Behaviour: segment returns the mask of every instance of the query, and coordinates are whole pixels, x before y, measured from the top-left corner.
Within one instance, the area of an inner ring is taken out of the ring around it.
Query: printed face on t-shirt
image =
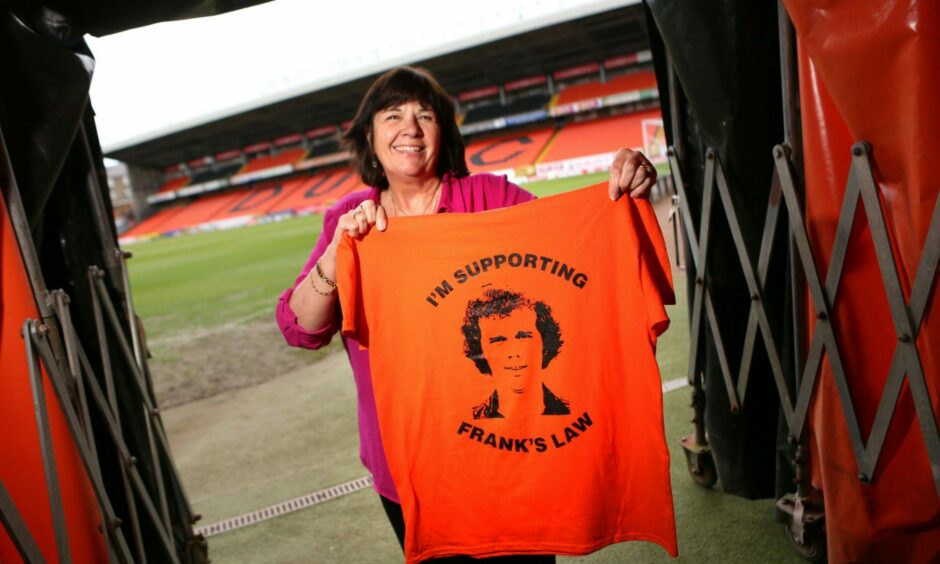
[[[541,391],[541,382],[537,375],[541,371],[542,339],[536,325],[536,312],[528,307],[520,307],[504,317],[497,316],[480,318],[481,346],[483,354],[491,369],[495,384],[501,399],[511,394],[520,396]]]

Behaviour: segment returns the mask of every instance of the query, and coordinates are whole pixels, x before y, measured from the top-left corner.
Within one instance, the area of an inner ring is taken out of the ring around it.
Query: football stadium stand
[[[312,157],[317,156],[322,156],[338,152],[341,148],[339,140],[331,138],[317,143],[311,148],[308,156]]]
[[[639,71],[617,76],[603,83],[595,81],[573,85],[562,90],[557,99],[555,106],[564,105],[594,99],[603,99],[612,96],[656,89],[656,81],[654,73],[649,71]]]
[[[187,207],[188,203],[181,203],[164,208],[158,211],[153,215],[137,224],[122,234],[121,237],[122,241],[128,241],[140,238],[145,238],[157,236],[165,232],[160,228],[171,218],[175,215],[181,212]]]
[[[466,158],[470,171],[506,174],[515,183],[599,171],[609,166],[614,146],[646,147],[662,130],[662,120],[656,102],[655,74],[632,66],[629,72],[598,81],[597,64],[569,68],[553,75],[561,91],[553,95],[548,92],[551,84],[546,76],[530,76],[504,85],[509,101],[503,105],[495,100],[500,88],[492,86],[466,92],[459,97],[462,101],[478,104],[489,98],[491,102],[471,107],[463,117],[461,129],[467,137]],[[147,201],[164,207],[122,235],[122,242],[195,230],[235,227],[267,218],[321,211],[346,194],[364,187],[358,175],[348,168],[348,156],[342,149],[336,126],[323,126],[304,134],[294,134],[217,154],[214,158],[195,159],[164,171],[170,177]],[[570,78],[581,82],[564,85]],[[584,74],[595,71],[594,80]]]
[[[230,204],[223,207],[211,215],[207,221],[214,223],[236,225],[250,221],[264,205],[279,197],[283,189],[283,182],[275,181],[269,181],[250,188],[242,189],[233,193],[238,196]]]
[[[189,184],[190,180],[189,176],[180,176],[166,181],[155,193],[166,193],[175,191]]]
[[[192,185],[197,185],[213,181],[227,178],[238,172],[244,164],[240,161],[234,161],[232,162],[222,163],[199,170],[194,173],[189,184]]]
[[[526,95],[513,99],[505,105],[496,103],[476,107],[469,110],[465,115],[463,123],[469,124],[495,118],[528,112],[545,108],[551,97],[547,92]]]
[[[305,156],[307,151],[301,147],[285,150],[275,155],[263,155],[255,158],[246,163],[242,169],[237,172],[239,174],[258,171],[294,163],[300,160]]]
[[[165,234],[171,234],[192,229],[211,222],[212,216],[232,204],[242,196],[239,192],[230,193],[217,194],[202,196],[183,208],[179,213],[175,214],[160,226],[160,233]]]
[[[534,165],[538,157],[555,131],[555,126],[525,132],[487,138],[470,142],[466,149],[466,158],[470,172],[490,172],[504,170],[511,170]]]
[[[546,151],[541,160],[543,162],[561,161],[577,157],[582,157],[611,152],[611,140],[615,138],[620,145],[633,148],[643,147],[644,143],[642,129],[644,120],[654,120],[662,122],[659,109],[569,124],[560,130]]]

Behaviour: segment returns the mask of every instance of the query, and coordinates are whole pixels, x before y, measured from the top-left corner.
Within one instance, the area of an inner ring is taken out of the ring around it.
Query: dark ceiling
[[[528,76],[542,74],[589,62],[601,62],[609,58],[648,49],[646,23],[642,3],[543,28],[468,49],[413,63],[430,69],[448,92],[454,95],[475,88],[503,83]],[[231,116],[108,153],[108,157],[141,166],[161,168],[207,155],[211,155],[325,125],[338,124],[352,117],[363,94],[377,75],[371,75],[353,81]]]

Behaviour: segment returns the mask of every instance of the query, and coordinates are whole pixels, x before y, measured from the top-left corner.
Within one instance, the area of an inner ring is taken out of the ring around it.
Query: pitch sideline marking
[[[358,479],[343,483],[245,514],[237,516],[209,525],[194,528],[194,533],[205,537],[209,537],[257,523],[353,493],[371,486],[373,482],[371,476],[367,476]],[[662,392],[667,393],[688,386],[686,378],[681,378],[664,382],[662,386]]]

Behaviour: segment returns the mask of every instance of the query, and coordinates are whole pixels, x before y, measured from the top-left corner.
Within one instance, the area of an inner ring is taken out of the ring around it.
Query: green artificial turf
[[[523,187],[528,191],[539,197],[544,197],[571,190],[591,185],[608,180],[609,176],[607,172],[601,172],[587,175],[573,177],[536,181],[525,184]]]
[[[265,309],[272,309],[278,295],[291,284],[303,265],[322,228],[322,214],[318,214],[224,231],[219,231],[152,240],[128,246],[134,257],[128,262],[135,304],[152,337],[199,328],[205,328],[248,317]]]

